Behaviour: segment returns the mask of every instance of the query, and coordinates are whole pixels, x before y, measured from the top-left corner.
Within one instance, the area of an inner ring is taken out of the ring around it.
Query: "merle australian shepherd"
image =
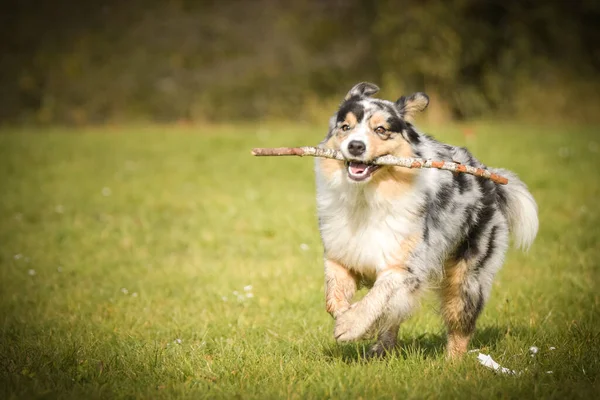
[[[425,109],[430,101],[424,93],[417,93],[394,102],[372,98],[379,88],[371,83],[359,83],[351,89],[330,122],[328,134],[319,147],[340,150],[348,161],[316,159],[317,204],[320,230],[323,243],[327,310],[335,320],[334,337],[341,342],[377,337],[369,352],[371,356],[383,355],[395,346],[400,324],[411,314],[425,288],[430,287],[440,294],[442,315],[448,332],[447,355],[452,359],[465,353],[479,316],[490,293],[493,278],[503,264],[511,232],[516,246],[526,249],[532,244],[538,229],[537,205],[526,186],[515,174],[503,169],[490,169],[510,179],[504,187],[482,178],[435,169],[409,169],[392,166],[377,166],[369,163],[379,156],[388,155],[450,161],[485,168],[467,149],[442,143],[417,131],[411,122],[414,114]],[[371,288],[361,301],[351,302],[359,285]]]

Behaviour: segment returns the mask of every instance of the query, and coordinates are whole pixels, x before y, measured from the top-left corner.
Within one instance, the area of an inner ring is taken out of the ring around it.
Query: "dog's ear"
[[[421,92],[417,92],[408,97],[402,96],[395,102],[403,118],[412,119],[417,112],[420,112],[426,109],[429,103],[429,97],[425,93]]]
[[[369,97],[378,92],[380,87],[372,83],[366,82],[362,82],[357,84],[349,91],[345,97],[345,101],[353,97]]]

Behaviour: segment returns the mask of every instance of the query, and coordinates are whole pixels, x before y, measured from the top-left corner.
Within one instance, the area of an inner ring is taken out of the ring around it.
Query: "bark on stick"
[[[396,157],[390,155],[386,155],[375,159],[372,163],[378,165],[390,165],[408,168],[435,168],[450,171],[456,173],[465,173],[488,179],[496,183],[506,185],[509,179],[484,169],[447,161],[436,161],[428,159]],[[342,153],[337,150],[308,146],[302,147],[261,148],[256,148],[252,150],[252,155],[257,156],[308,156],[334,159],[342,161],[346,161]]]

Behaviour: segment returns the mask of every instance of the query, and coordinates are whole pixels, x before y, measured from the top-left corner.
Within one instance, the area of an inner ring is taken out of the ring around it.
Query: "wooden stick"
[[[395,157],[390,155],[386,155],[375,159],[372,163],[378,165],[390,165],[408,168],[434,168],[451,171],[457,173],[465,173],[488,179],[496,183],[504,185],[508,184],[508,179],[504,177],[484,169],[479,168],[447,161],[439,161],[427,160],[420,158],[413,158]],[[342,153],[337,150],[307,146],[290,148],[291,147],[273,148],[254,148],[251,155],[258,156],[307,156],[328,158],[342,161],[346,161]]]

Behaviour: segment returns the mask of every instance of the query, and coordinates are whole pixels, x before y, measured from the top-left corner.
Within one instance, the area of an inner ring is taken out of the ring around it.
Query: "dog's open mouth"
[[[359,162],[349,161],[351,162],[346,162],[347,169],[348,171],[348,175],[351,180],[357,181],[361,181],[365,180],[371,176],[376,170],[380,168],[380,166],[372,164],[367,164]]]

